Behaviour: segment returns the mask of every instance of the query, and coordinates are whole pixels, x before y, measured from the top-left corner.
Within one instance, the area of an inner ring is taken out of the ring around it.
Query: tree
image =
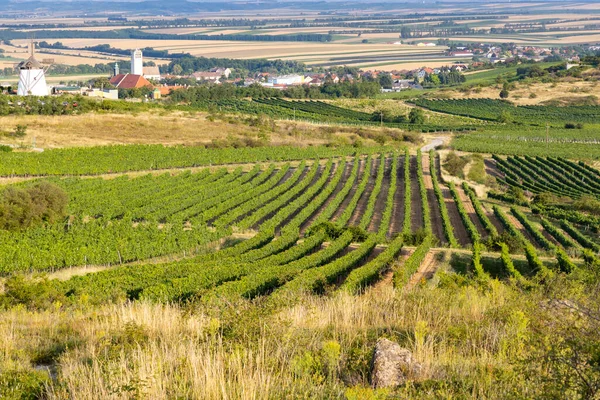
[[[181,75],[183,71],[183,69],[180,64],[175,64],[173,67],[173,74],[176,75]]]
[[[412,124],[423,124],[425,121],[425,116],[423,110],[422,110],[418,108],[412,108],[409,114],[409,122]]]
[[[501,99],[505,99],[509,97],[509,92],[506,87],[502,87],[504,88],[500,91],[499,96]]]
[[[393,81],[391,75],[387,73],[385,73],[379,75],[379,83],[381,87],[386,88],[391,88],[393,84]]]

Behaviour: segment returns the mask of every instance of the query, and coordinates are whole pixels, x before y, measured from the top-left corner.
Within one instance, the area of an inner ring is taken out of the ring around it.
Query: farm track
[[[372,218],[368,226],[367,230],[370,232],[377,232],[380,226],[382,217],[384,212],[385,212],[387,196],[390,189],[392,159],[386,157],[384,167],[384,175],[381,189],[374,207],[374,213]]]
[[[423,227],[423,216],[422,218],[423,211],[422,202],[420,194],[417,172],[418,165],[416,156],[411,156],[410,159],[410,165],[409,165],[411,181],[411,231],[415,232]]]
[[[439,205],[434,191],[429,165],[429,156],[423,153],[422,161],[423,177],[427,194],[427,198],[430,209],[430,214],[431,226],[433,233],[438,239],[441,245],[447,244],[447,240],[444,233]]]
[[[426,281],[432,278],[439,267],[439,263],[436,262],[435,255],[438,253],[433,250],[430,250],[425,257],[417,270],[411,277],[405,288],[410,289],[420,284],[421,282]]]
[[[405,186],[404,177],[404,171],[403,167],[404,163],[404,156],[398,158],[397,170],[392,172],[397,174],[397,185],[396,192],[394,196],[392,212],[392,216],[387,236],[390,237],[393,235],[402,231],[403,220],[404,216],[404,184]]]
[[[465,227],[455,202],[449,189],[445,186],[441,185],[442,192],[448,213],[456,237],[461,247],[467,247],[470,243],[470,238],[468,233]]]
[[[351,162],[345,162],[344,171],[342,177],[340,181],[331,195],[330,195],[322,206],[302,225],[300,232],[302,236],[306,230],[310,227],[319,216],[322,212],[331,202],[341,190],[345,184],[352,171],[353,163]],[[328,183],[333,175],[332,174]]]
[[[349,226],[358,226],[362,217],[365,212],[367,207],[370,194],[373,190],[375,183],[377,174],[377,170],[379,166],[380,160],[379,158],[373,158],[372,162],[371,171],[368,182],[364,190],[348,223]]]
[[[456,185],[456,189],[463,204],[472,222],[473,222],[482,238],[488,237],[488,234],[476,213],[473,205],[470,198],[469,198],[460,185]]]
[[[350,191],[344,200],[340,205],[340,206],[333,215],[332,220],[333,221],[337,220],[342,213],[347,208],[357,189],[361,178],[366,167],[366,159],[361,159],[359,163],[359,167],[357,173],[357,177]]]

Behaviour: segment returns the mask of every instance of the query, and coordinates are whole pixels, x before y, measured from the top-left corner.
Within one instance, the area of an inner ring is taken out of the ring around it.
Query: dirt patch
[[[486,158],[484,161],[485,170],[486,174],[495,178],[499,178],[503,179],[505,175],[501,173],[498,169],[496,165],[496,161],[495,160]]]

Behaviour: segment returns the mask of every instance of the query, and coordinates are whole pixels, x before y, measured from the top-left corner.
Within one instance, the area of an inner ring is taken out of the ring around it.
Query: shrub
[[[443,166],[451,175],[459,177],[464,179],[464,169],[466,165],[470,162],[470,157],[466,156],[462,156],[462,157],[458,155],[454,152],[450,152],[446,157],[445,162]]]
[[[42,182],[28,188],[21,189],[10,187],[3,192],[0,201],[0,229],[11,230],[23,229],[33,225],[45,222],[53,222],[58,220],[66,215],[66,208],[68,200],[67,194],[59,187],[53,184],[46,182]]]
[[[412,108],[410,112],[408,117],[411,124],[424,124],[425,120],[425,116],[423,110],[422,110],[418,108]]]

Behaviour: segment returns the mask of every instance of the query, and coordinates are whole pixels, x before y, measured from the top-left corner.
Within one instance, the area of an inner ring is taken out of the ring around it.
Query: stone
[[[372,366],[371,383],[374,388],[385,388],[394,387],[402,384],[418,375],[421,370],[421,365],[413,360],[412,354],[410,350],[403,348],[397,343],[385,338],[380,338],[377,342],[375,347]]]

